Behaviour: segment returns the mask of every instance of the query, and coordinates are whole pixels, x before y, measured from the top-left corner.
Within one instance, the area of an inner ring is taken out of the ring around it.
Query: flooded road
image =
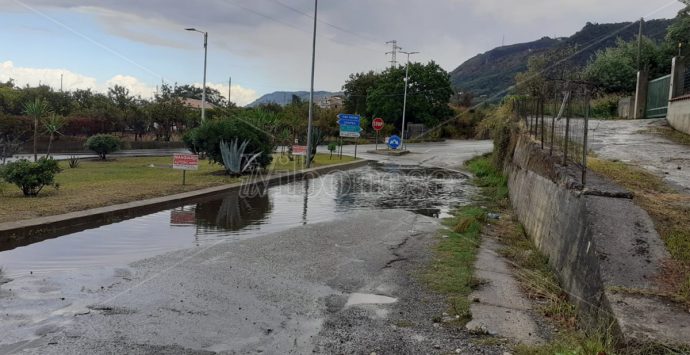
[[[366,167],[327,175],[322,177],[269,188],[249,196],[243,191],[233,191],[214,200],[181,206],[121,222],[79,232],[0,252],[0,265],[7,276],[14,278],[31,273],[40,274],[97,267],[120,267],[137,260],[184,248],[202,247],[214,242],[239,240],[283,230],[305,224],[322,222],[341,217],[350,212],[380,209],[402,209],[433,217],[444,217],[450,208],[467,203],[470,192],[463,174],[441,169],[373,163]]]
[[[41,354],[183,353],[187,354],[234,353],[296,354],[309,353],[445,353],[502,354],[505,348],[499,345],[478,347],[467,334],[452,327],[439,327],[436,322],[447,310],[447,299],[419,283],[419,270],[429,264],[439,236],[440,221],[453,207],[470,202],[474,192],[463,173],[435,167],[460,167],[464,160],[487,149],[487,142],[451,142],[430,145],[397,161],[385,156],[382,163],[257,191],[237,191],[119,222],[16,247],[0,248],[0,266],[10,282],[0,281],[0,353]]]

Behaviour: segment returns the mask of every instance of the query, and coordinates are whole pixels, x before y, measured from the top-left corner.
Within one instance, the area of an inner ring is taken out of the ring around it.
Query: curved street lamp
[[[201,33],[204,35],[204,61],[203,84],[202,94],[201,115],[201,120],[202,124],[205,120],[206,92],[206,82],[207,60],[207,44],[208,32],[198,30],[195,28],[187,28],[184,30],[191,31]]]

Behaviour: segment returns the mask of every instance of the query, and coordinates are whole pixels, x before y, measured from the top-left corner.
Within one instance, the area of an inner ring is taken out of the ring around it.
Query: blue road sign
[[[338,123],[340,126],[340,137],[350,137],[355,138],[360,137],[360,133],[361,129],[360,124],[360,116],[351,114],[338,114]]]
[[[338,117],[338,124],[341,125],[354,126],[352,125],[360,126],[360,122],[361,118],[359,115],[349,114],[339,114]]]
[[[400,137],[396,135],[393,135],[388,138],[388,145],[391,149],[395,150],[399,147],[401,143],[401,139]]]

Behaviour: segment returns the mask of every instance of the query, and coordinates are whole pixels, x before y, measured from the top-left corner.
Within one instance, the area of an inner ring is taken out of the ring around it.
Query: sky
[[[123,85],[136,95],[151,97],[160,83],[201,85],[203,77],[203,34],[183,30],[192,27],[209,33],[207,84],[227,96],[229,78],[232,77],[232,101],[240,105],[248,104],[263,94],[281,90],[291,91],[309,90],[314,0],[98,0],[86,1],[64,0],[0,0],[0,82],[12,78],[21,86],[45,84],[59,90],[61,74],[64,90],[91,88],[103,92],[112,85]],[[321,0],[318,4],[315,90],[339,91],[350,73],[383,69],[390,65],[390,46],[385,42],[396,39],[404,51],[420,51],[411,60],[426,62],[433,59],[449,72],[467,59],[501,45],[531,41],[546,36],[554,37],[569,36],[583,27],[586,22],[602,23],[673,17],[683,6],[674,0],[379,0]],[[400,54],[397,61],[405,61]]]

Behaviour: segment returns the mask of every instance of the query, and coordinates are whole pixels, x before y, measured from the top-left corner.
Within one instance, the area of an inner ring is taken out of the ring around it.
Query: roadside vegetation
[[[690,306],[690,217],[690,196],[682,194],[667,186],[661,178],[641,168],[634,167],[624,163],[608,161],[590,157],[589,162],[590,169],[618,183],[627,189],[634,193],[634,201],[649,213],[655,224],[656,229],[660,235],[673,259],[665,265],[662,280],[658,280],[663,286],[663,295]]]
[[[0,223],[70,212],[161,196],[242,181],[242,178],[227,176],[222,166],[204,161],[200,162],[198,171],[187,171],[186,185],[182,186],[182,171],[171,169],[172,157],[133,157],[107,161],[95,160],[81,160],[76,168],[69,168],[70,161],[60,161],[59,166],[62,172],[56,176],[54,181],[58,188],[45,188],[38,197],[25,198],[20,190],[13,185],[0,181]],[[282,172],[303,169],[303,162],[295,159],[291,161],[284,155],[277,154],[266,171]],[[353,158],[344,156],[340,159],[329,159],[329,154],[318,154],[312,166],[316,167],[353,161]]]
[[[526,296],[536,304],[536,310],[555,327],[558,331],[552,340],[546,344],[535,346],[520,345],[514,349],[517,354],[601,354],[599,353],[612,354],[613,346],[610,339],[605,332],[597,334],[588,334],[578,327],[577,314],[574,306],[568,300],[567,294],[562,290],[555,272],[548,262],[548,258],[541,253],[531,241],[513,214],[508,197],[508,190],[506,177],[502,173],[497,162],[502,161],[491,154],[473,159],[467,163],[468,168],[476,175],[475,183],[482,188],[482,200],[477,202],[502,216],[497,220],[489,220],[484,232],[493,235],[504,245],[499,252],[513,266],[514,274],[519,281]]]
[[[441,231],[443,236],[435,249],[436,257],[424,275],[424,279],[435,290],[447,296],[450,304],[449,314],[457,319],[458,325],[463,325],[471,320],[469,294],[482,283],[474,277],[474,265],[481,240],[482,226],[487,223],[487,210],[494,210],[500,206],[506,206],[508,202],[508,193],[506,181],[503,176],[492,174],[486,164],[491,164],[486,157],[468,162],[467,167],[475,176],[472,182],[482,188],[481,193],[475,202],[468,206],[461,207],[454,212],[454,217],[445,220],[444,224],[447,228]]]

